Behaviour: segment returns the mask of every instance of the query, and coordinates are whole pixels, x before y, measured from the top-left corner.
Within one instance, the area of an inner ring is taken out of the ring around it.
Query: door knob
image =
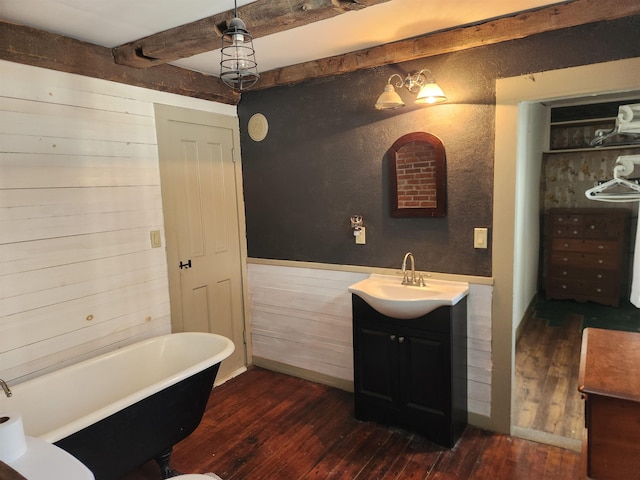
[[[191,268],[191,259],[189,259],[187,263],[180,262],[179,267],[180,269]]]

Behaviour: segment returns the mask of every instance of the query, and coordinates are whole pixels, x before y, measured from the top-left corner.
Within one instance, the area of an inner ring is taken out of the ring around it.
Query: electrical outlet
[[[484,249],[488,248],[487,242],[488,234],[488,228],[474,228],[474,248],[479,249]]]

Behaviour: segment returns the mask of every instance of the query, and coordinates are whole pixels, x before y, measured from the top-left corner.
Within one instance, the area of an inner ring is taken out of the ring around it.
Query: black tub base
[[[170,457],[173,446],[191,434],[200,423],[219,368],[219,363],[150,396],[98,422],[55,443],[78,459],[92,471],[96,480],[118,480],[132,470],[153,459],[159,463],[164,478],[169,478],[180,474],[170,467]]]

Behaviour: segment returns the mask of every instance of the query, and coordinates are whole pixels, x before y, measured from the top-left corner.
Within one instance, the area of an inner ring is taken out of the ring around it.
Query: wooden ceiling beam
[[[235,105],[239,102],[240,95],[226,86],[216,77],[169,65],[161,65],[155,68],[143,70],[114,64],[111,49],[33,28],[0,21],[0,59],[40,67],[98,78],[136,86]]]
[[[124,44],[113,49],[113,56],[116,63],[138,68],[145,68],[166,63],[221,48],[221,35],[234,15],[234,11],[230,10]],[[238,9],[238,16],[243,20],[254,39],[319,21],[344,13],[388,1],[390,0],[259,0]]]
[[[636,0],[575,0],[571,2],[555,5],[479,24],[413,38],[341,55],[285,67],[262,73],[260,79],[253,90],[289,85],[313,78],[327,77],[380,66],[405,62],[511,40],[520,39],[536,34],[595,22],[612,20],[640,14],[640,2]]]

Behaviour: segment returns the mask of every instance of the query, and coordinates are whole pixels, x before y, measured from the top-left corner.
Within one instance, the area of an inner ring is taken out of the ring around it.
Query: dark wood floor
[[[215,473],[224,480],[239,479],[253,480],[330,479],[510,479],[563,480],[579,478],[580,456],[574,452],[469,427],[454,450],[444,449],[416,435],[370,423],[358,422],[353,416],[353,395],[343,391],[253,367],[247,372],[214,389],[205,415],[198,429],[174,449],[172,467],[186,473]],[[150,463],[125,478],[128,480],[159,479],[157,465]]]

